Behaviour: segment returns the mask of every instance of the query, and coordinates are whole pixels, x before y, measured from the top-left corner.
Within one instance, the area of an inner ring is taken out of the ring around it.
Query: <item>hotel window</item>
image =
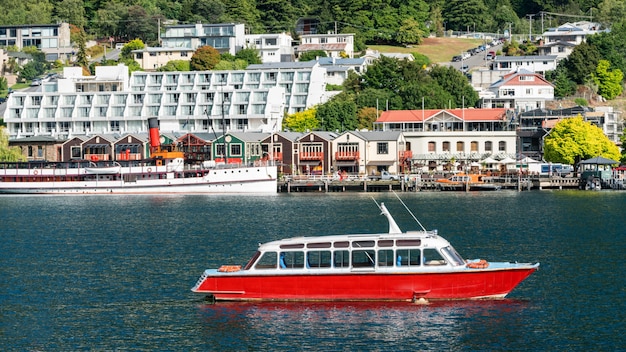
[[[65,121],[63,122],[59,122],[59,128],[60,132],[69,132],[70,128],[70,122]]]
[[[436,152],[436,143],[437,142],[432,141],[428,142],[428,152]]]
[[[492,143],[491,141],[487,141],[486,143],[485,141],[485,152],[492,152],[493,150]]]
[[[91,122],[87,121],[84,121],[82,125],[82,131],[85,132],[90,132],[91,130]]]
[[[502,141],[500,141],[499,144],[499,151],[506,151],[506,142]]]
[[[473,152],[478,152],[478,145],[479,145],[477,141],[472,141],[470,145],[470,151]]]
[[[52,122],[47,122],[45,126],[46,130],[46,132],[50,133],[54,132],[56,127],[56,123]]]
[[[456,143],[456,151],[459,152],[464,152],[464,142],[460,141]]]
[[[450,142],[446,141],[442,143],[442,151],[445,152],[450,152]]]
[[[107,115],[107,107],[99,107],[98,110],[98,116],[101,117],[106,117]]]
[[[110,121],[110,131],[113,132],[119,132],[120,130],[120,122],[118,121]]]

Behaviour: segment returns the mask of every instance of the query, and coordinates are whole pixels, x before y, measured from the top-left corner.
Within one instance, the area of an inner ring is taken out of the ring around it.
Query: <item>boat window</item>
[[[384,249],[386,250],[379,250],[378,253],[378,266],[381,267],[392,267],[394,264],[394,259],[393,250],[389,249]]]
[[[352,267],[355,268],[374,267],[375,261],[375,250],[352,250]]]
[[[340,241],[338,242],[334,242],[334,248],[348,248],[349,246],[349,242],[347,241]]]
[[[259,257],[261,254],[261,252],[260,251],[256,251],[252,258],[250,259],[246,265],[245,264],[244,270],[249,270]]]
[[[393,245],[393,240],[379,240],[378,242],[378,246],[381,247],[392,247]]]
[[[299,249],[304,248],[304,244],[302,243],[298,243],[296,244],[286,244],[280,245],[280,248],[283,249]]]
[[[320,243],[309,243],[307,244],[307,248],[329,248],[331,247],[331,243],[329,242],[324,242]]]
[[[331,268],[331,251],[309,251],[307,254],[307,268]]]
[[[400,249],[396,251],[396,266],[419,266],[421,263],[420,256],[421,258],[421,251],[418,249]]]
[[[276,269],[277,265],[277,253],[275,252],[265,252],[261,257],[255,266],[255,269]]]
[[[423,256],[424,264],[427,265],[445,265],[446,261],[436,249],[432,248],[428,248],[423,250]]]
[[[371,240],[369,241],[353,241],[352,243],[352,247],[355,248],[361,248],[370,247],[374,247],[375,243],[375,241]]]
[[[279,263],[281,269],[295,269],[304,268],[304,252],[298,251],[292,252],[280,252]]]
[[[465,262],[459,254],[450,246],[446,246],[448,247],[442,248],[442,250],[443,254],[450,259],[452,263],[456,266],[465,264]]]
[[[409,240],[397,240],[396,243],[397,246],[408,247],[419,247],[421,244],[421,240],[419,239],[411,239]]]
[[[349,267],[349,251],[345,250],[339,250],[333,252],[333,259],[334,267],[337,268],[345,268]]]

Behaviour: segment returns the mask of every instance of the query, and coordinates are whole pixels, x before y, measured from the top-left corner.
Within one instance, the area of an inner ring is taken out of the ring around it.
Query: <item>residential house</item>
[[[481,100],[481,106],[484,108],[499,108],[514,109],[517,111],[524,111],[545,108],[545,103],[554,99],[554,86],[549,82],[540,74],[523,70],[519,70],[507,74],[490,86],[487,91],[479,93]]]
[[[230,132],[225,135],[221,135],[212,142],[211,151],[215,161],[223,163],[226,158],[229,164],[238,164],[249,165],[262,159],[263,155],[262,150],[262,142],[268,135],[268,133],[256,132]]]
[[[293,167],[294,174],[319,175],[323,175],[335,171],[333,169],[332,142],[339,135],[333,132],[319,131],[305,133],[305,134],[297,140],[297,144],[298,148],[296,150],[294,168]]]
[[[12,147],[19,147],[21,150],[21,154],[29,161],[61,161],[61,153],[60,148],[62,141],[59,140],[50,136],[31,136],[29,137],[20,138],[9,141],[9,145]]]
[[[66,61],[71,59],[75,50],[72,46],[70,36],[70,27],[68,23],[63,22],[55,24],[15,25],[0,25],[0,47],[15,46],[21,51],[23,48],[33,46],[42,51],[45,55],[46,61],[52,61],[57,60]]]
[[[569,56],[574,47],[586,41],[586,38],[592,35],[606,31],[601,29],[601,24],[587,21],[578,21],[580,22],[566,23],[557,27],[550,28],[542,34],[542,45],[538,46],[538,51],[539,55],[557,55],[557,62]]]
[[[321,66],[326,69],[326,83],[334,85],[342,85],[347,78],[350,71],[360,74],[364,73],[366,71],[367,67],[366,59],[362,58],[352,58],[346,59],[330,57],[321,57],[316,60]]]
[[[216,49],[221,53],[230,53],[232,56],[245,47],[245,28],[244,24],[227,23],[217,24],[209,24],[198,23],[192,24],[165,26],[164,31],[161,35],[161,46],[167,48],[185,48],[195,50],[202,46],[210,46]]]
[[[401,172],[401,159],[406,149],[406,141],[402,132],[398,131],[347,131],[333,140],[334,160],[335,170],[340,171],[344,170],[350,173],[354,173],[371,175],[380,174],[381,171],[387,171],[391,173],[397,173]]]
[[[282,62],[290,62],[294,61],[293,39],[290,34],[283,32],[284,33],[270,34],[249,34],[245,35],[245,47],[257,50],[263,63]]]
[[[523,70],[538,73],[543,75],[547,71],[555,70],[558,64],[556,55],[551,55],[541,56],[537,55],[527,56],[505,56],[501,55],[496,57],[493,61],[492,66],[492,70],[510,72]]]
[[[156,70],[161,67],[166,65],[169,62],[175,60],[190,61],[195,51],[194,49],[181,47],[145,47],[145,48],[132,51],[133,59],[139,64],[142,69],[150,71],[151,70]]]
[[[361,57],[365,59],[367,65],[371,65],[382,56],[395,59],[400,60],[414,61],[414,56],[409,53],[380,53],[379,51],[370,49],[366,49],[365,54]]]
[[[354,34],[341,34],[332,33],[328,34],[304,34],[300,36],[300,43],[296,48],[296,55],[298,56],[302,53],[309,51],[321,50],[326,52],[327,56],[338,58],[344,57],[353,58],[354,56]]]
[[[278,167],[278,172],[281,174],[293,174],[296,167],[296,163],[299,149],[298,140],[305,134],[298,132],[277,132],[271,134],[265,139],[261,141],[262,145],[263,161],[273,161]]]

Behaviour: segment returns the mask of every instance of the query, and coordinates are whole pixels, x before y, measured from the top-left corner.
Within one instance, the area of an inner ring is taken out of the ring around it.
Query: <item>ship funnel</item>
[[[399,227],[392,216],[387,209],[384,204],[385,203],[381,203],[379,207],[382,213],[381,214],[386,216],[388,220],[389,224],[389,233],[392,234],[398,233],[402,233],[401,229]]]
[[[151,152],[158,151],[160,148],[160,135],[158,123],[158,119],[153,117],[154,118],[148,118],[149,136],[150,146],[150,150]]]

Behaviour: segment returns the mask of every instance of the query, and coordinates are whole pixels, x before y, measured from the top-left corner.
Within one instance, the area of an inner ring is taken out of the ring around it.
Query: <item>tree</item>
[[[358,124],[358,129],[364,129],[373,130],[373,123],[378,119],[379,115],[377,109],[372,107],[367,107],[359,110],[357,114]]]
[[[452,95],[453,99],[447,106],[457,107],[475,107],[479,100],[478,94],[469,83],[467,78],[459,71],[451,66],[434,66],[430,71],[430,75],[444,91]],[[440,106],[434,108],[440,108]]]
[[[419,23],[412,18],[408,18],[403,21],[401,26],[398,30],[396,37],[396,41],[400,44],[406,45],[407,44],[421,44],[424,33],[421,29]]]
[[[225,7],[222,1],[216,0],[183,0],[180,15],[180,20],[191,23],[199,22],[204,23],[206,22],[211,23],[219,23],[225,11]]]
[[[557,123],[545,138],[544,143],[544,157],[546,161],[558,163],[575,164],[582,160],[598,156],[602,156],[614,160],[618,160],[620,156],[619,148],[611,141],[607,137],[600,128],[588,122],[584,121],[582,117],[578,116],[579,117],[567,118]]]
[[[577,84],[584,84],[585,81],[596,68],[601,57],[597,47],[591,45],[585,42],[583,42],[575,47],[570,55],[558,65],[564,65],[568,72],[568,76]]]
[[[83,0],[62,0],[61,2],[57,3],[56,8],[57,15],[61,21],[67,22],[81,28],[85,26],[86,22],[84,2]]]
[[[622,93],[623,88],[621,83],[624,76],[621,70],[615,69],[609,72],[610,63],[606,60],[599,60],[595,73],[592,73],[592,78],[598,87],[598,94],[610,101]]]
[[[316,117],[322,129],[326,131],[338,131],[342,132],[348,130],[356,130],[358,126],[358,121],[356,115],[356,104],[344,93],[340,93],[325,104],[319,105],[316,112]]]
[[[197,49],[191,58],[190,65],[191,70],[197,71],[208,70],[212,70],[217,64],[220,60],[220,54],[218,50],[210,46],[202,46]]]
[[[561,65],[559,65],[556,70],[552,71],[546,73],[546,78],[552,81],[554,85],[554,93],[555,97],[559,98],[563,98],[571,95],[576,92],[576,84],[568,77],[566,69]]]
[[[292,114],[287,114],[283,121],[283,129],[295,132],[304,132],[318,129],[318,121],[316,118],[316,108],[311,108],[306,110]]]
[[[174,60],[170,61],[165,65],[157,69],[157,71],[163,72],[168,71],[190,71],[190,62],[186,60]]]
[[[312,51],[307,51],[300,54],[299,57],[299,61],[302,62],[308,61],[315,60],[319,57],[327,57],[327,53],[325,51],[321,50],[310,50]]]
[[[77,54],[76,64],[84,68],[87,68],[89,64],[87,57],[86,50],[86,36],[85,31],[81,29],[77,38],[78,51]]]
[[[238,51],[235,56],[235,59],[240,59],[245,61],[249,64],[260,64],[263,62],[262,61],[259,55],[259,51],[257,49],[251,48],[245,48]]]
[[[145,48],[145,45],[142,40],[138,39],[134,39],[129,42],[122,47],[120,54],[120,58],[125,59],[130,59],[134,61],[133,55],[132,52],[134,50],[140,50]]]
[[[22,155],[20,147],[9,147],[8,138],[9,137],[5,127],[0,126],[0,162],[12,162],[27,161],[26,157]]]

